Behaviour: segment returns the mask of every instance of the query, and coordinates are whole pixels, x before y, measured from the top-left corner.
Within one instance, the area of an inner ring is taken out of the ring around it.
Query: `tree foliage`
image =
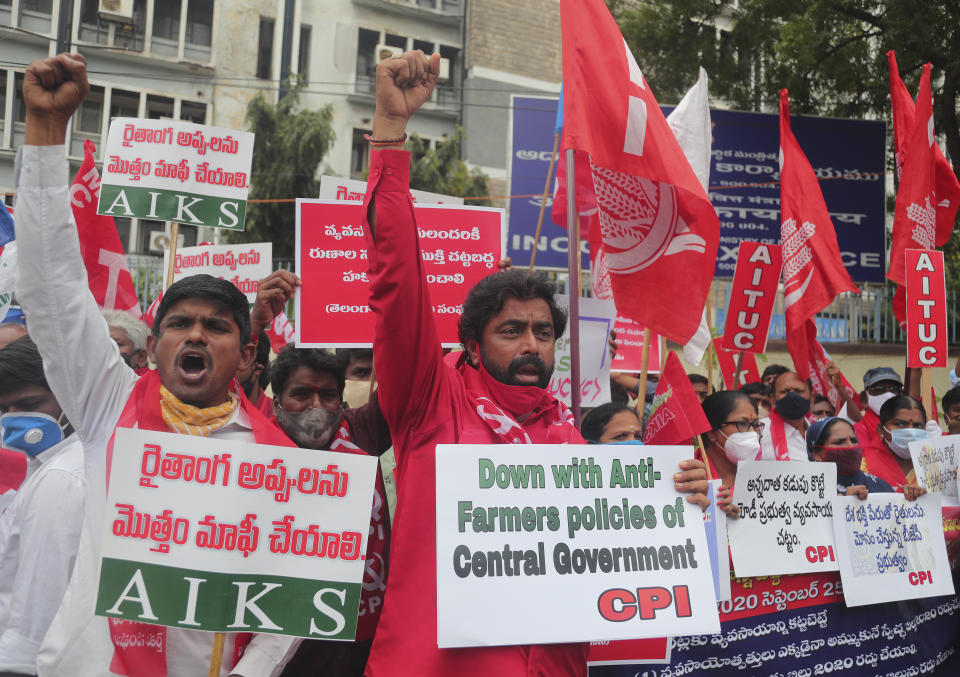
[[[478,169],[469,169],[460,156],[463,139],[463,130],[459,126],[453,136],[438,143],[435,148],[429,148],[428,143],[420,137],[413,135],[407,145],[411,153],[411,169],[410,188],[459,197],[468,197],[489,198],[488,177]],[[471,200],[470,205],[490,205],[489,199]]]
[[[960,83],[960,2],[953,0],[742,0],[737,4],[719,0],[612,0],[610,4],[624,35],[660,102],[676,102],[696,79],[700,64],[709,72],[712,97],[738,109],[776,111],[778,90],[789,89],[792,114],[884,119],[892,133],[887,51],[895,50],[901,74],[911,92],[917,92],[922,64],[932,63],[935,129],[946,138],[946,149],[956,172],[960,164],[960,114],[956,105]],[[960,245],[956,236],[944,247],[948,262],[948,284],[960,286]],[[888,148],[888,168],[893,169],[892,147]]]
[[[300,110],[299,105],[299,88],[294,88],[276,104],[271,104],[260,94],[247,105],[246,124],[255,135],[249,200],[299,197],[314,198],[319,192],[318,167],[335,139],[332,123],[332,107],[328,105],[319,110]],[[229,238],[235,242],[273,242],[274,257],[292,257],[294,248],[295,208],[292,202],[248,203],[244,232],[230,231]]]

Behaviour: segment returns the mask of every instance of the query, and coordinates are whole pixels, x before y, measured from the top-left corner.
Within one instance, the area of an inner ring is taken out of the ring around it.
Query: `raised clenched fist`
[[[86,60],[82,55],[61,53],[57,56],[31,62],[26,71],[23,83],[23,94],[26,107],[26,143],[30,145],[44,145],[54,143],[63,143],[67,123],[89,91],[86,69]]]
[[[401,137],[405,132],[406,124],[409,119],[430,97],[439,76],[440,54],[434,54],[428,58],[421,50],[407,51],[399,57],[385,59],[378,64],[376,71],[376,109],[373,126],[373,138],[378,139],[391,139]]]

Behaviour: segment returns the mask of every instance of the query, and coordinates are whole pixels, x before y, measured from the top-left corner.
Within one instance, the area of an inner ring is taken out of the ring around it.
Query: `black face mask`
[[[809,411],[811,404],[810,400],[795,392],[790,392],[776,401],[774,407],[777,413],[783,418],[789,420],[796,420],[801,418],[806,415]]]

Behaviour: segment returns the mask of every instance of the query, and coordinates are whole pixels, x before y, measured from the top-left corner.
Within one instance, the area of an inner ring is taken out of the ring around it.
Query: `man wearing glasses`
[[[862,447],[882,448],[884,444],[878,432],[880,422],[879,417],[880,408],[887,400],[903,393],[903,382],[898,373],[889,367],[876,367],[867,371],[864,376],[864,387],[867,398],[867,407],[862,419],[853,426]]]

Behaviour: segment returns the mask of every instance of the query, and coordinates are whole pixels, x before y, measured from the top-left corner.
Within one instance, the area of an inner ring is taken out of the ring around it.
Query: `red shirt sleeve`
[[[410,153],[398,150],[372,151],[367,192],[364,200],[363,217],[368,249],[370,286],[370,307],[375,316],[374,353],[376,375],[379,382],[379,404],[391,431],[397,452],[401,452],[402,442],[415,430],[429,424],[444,409],[439,406],[448,389],[444,378],[441,345],[435,324],[420,251],[412,200],[409,193]],[[371,201],[376,211],[376,229],[374,234],[367,221]]]

